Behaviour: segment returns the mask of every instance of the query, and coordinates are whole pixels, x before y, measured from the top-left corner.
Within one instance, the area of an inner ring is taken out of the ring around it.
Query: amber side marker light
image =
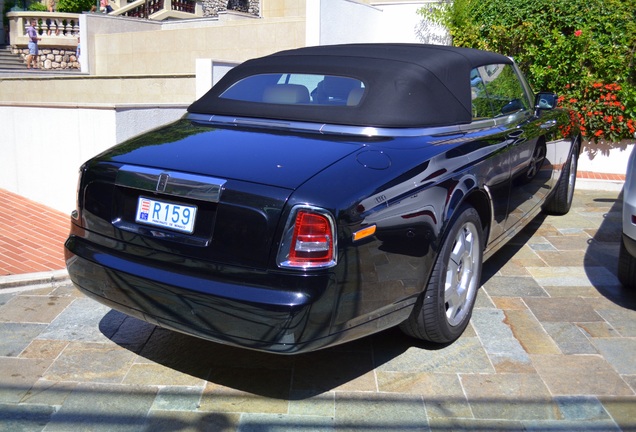
[[[358,241],[365,238],[373,235],[376,231],[376,225],[373,225],[366,227],[358,231],[353,234],[353,241]]]

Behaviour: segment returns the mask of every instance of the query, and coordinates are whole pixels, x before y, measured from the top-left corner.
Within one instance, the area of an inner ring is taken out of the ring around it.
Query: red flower
[[[577,30],[574,32],[574,36],[576,37],[580,37],[582,33],[582,30]]]

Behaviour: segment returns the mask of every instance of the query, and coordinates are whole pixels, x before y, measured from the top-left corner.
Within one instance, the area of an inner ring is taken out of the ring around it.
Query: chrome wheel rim
[[[458,326],[470,311],[473,300],[475,296],[478,284],[478,268],[480,260],[477,227],[471,223],[466,223],[458,232],[453,244],[447,265],[445,278],[444,295],[447,320],[451,326]]]
[[[543,162],[545,158],[545,152],[543,146],[539,144],[535,149],[526,175],[528,179],[534,178],[538,173]]]

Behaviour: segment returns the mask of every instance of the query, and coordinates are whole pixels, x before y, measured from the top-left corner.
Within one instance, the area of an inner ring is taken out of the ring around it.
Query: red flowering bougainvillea
[[[607,84],[596,82],[591,85],[581,88],[577,85],[571,84],[566,86],[566,91],[569,95],[559,97],[559,105],[564,107],[571,108],[574,112],[573,124],[578,123],[583,137],[591,142],[602,140],[609,142],[617,142],[625,138],[633,137],[636,130],[636,122],[625,115],[626,108],[619,98],[620,85],[613,83]]]

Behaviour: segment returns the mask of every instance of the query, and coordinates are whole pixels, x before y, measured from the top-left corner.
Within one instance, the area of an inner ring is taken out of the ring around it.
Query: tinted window
[[[234,84],[220,95],[221,98],[252,102],[279,104],[308,104],[315,105],[354,106],[358,105],[364,92],[364,84],[359,80],[347,77],[312,74],[289,73],[277,74],[254,75],[243,79]]]
[[[471,83],[473,118],[475,119],[502,116],[530,108],[530,102],[517,75],[511,65],[496,64],[479,67],[471,71]]]

